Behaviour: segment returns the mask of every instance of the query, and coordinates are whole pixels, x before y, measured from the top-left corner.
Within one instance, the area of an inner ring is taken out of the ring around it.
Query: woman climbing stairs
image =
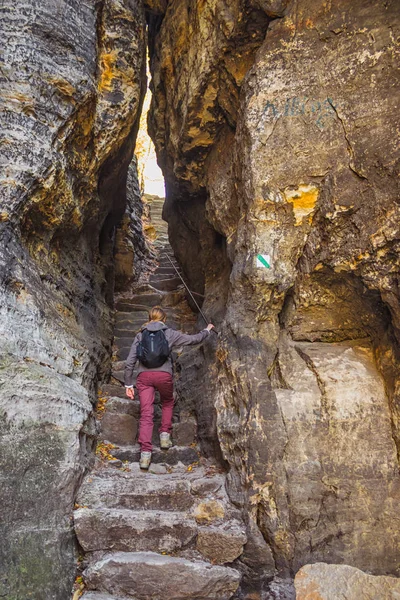
[[[147,318],[148,309],[159,303],[168,314],[167,324],[190,333],[195,331],[195,318],[187,305],[179,279],[167,256],[177,265],[168,242],[166,226],[161,217],[162,200],[151,205],[151,221],[157,232],[155,247],[158,265],[147,283],[118,299],[115,320],[115,359],[112,383],[102,387],[98,413],[101,439],[95,465],[84,481],[78,495],[75,516],[75,528],[78,540],[84,552],[83,564],[84,600],[176,600],[180,599],[227,600],[234,597],[240,581],[240,572],[230,565],[241,553],[246,540],[245,531],[239,512],[230,502],[225,490],[225,475],[216,465],[202,457],[196,442],[197,423],[194,416],[185,404],[185,398],[180,398],[175,407],[172,439],[175,445],[167,451],[159,449],[158,428],[161,411],[156,399],[152,465],[147,473],[139,469],[140,448],[136,442],[140,402],[126,399],[123,383],[123,367],[133,338]]]

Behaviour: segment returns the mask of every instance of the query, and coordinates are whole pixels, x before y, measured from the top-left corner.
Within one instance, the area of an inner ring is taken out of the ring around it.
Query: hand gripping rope
[[[205,316],[202,310],[195,299],[193,294],[185,282],[178,270],[175,266],[168,254],[165,254],[174,269],[181,280],[184,286],[192,299],[200,314],[204,320],[207,325],[211,322],[205,317]],[[214,328],[210,331],[214,331],[218,336],[218,331]]]

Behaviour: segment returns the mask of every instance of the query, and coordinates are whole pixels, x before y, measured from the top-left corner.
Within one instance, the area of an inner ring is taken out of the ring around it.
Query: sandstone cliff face
[[[377,574],[398,574],[397,548],[400,532],[395,508],[400,496],[398,468],[399,435],[398,382],[399,331],[398,254],[398,126],[400,5],[396,2],[356,2],[307,0],[285,3],[216,0],[207,4],[176,0],[169,3],[164,15],[150,18],[150,42],[154,97],[151,116],[152,134],[166,179],[167,197],[165,211],[172,245],[194,290],[205,295],[204,309],[218,321],[223,333],[215,353],[208,357],[210,378],[206,393],[198,401],[206,450],[215,452],[210,441],[216,432],[224,459],[229,463],[229,495],[248,519],[248,543],[239,565],[245,576],[242,592],[292,597],[295,592],[278,578],[290,579],[304,563],[316,561],[346,563]]]
[[[0,434],[1,505],[0,596],[12,600],[69,598],[74,573],[74,542],[70,519],[75,491],[90,454],[94,432],[89,417],[95,396],[95,380],[107,375],[111,340],[110,304],[113,287],[113,231],[125,209],[126,172],[131,159],[144,82],[145,13],[140,1],[105,0],[97,3],[68,0],[34,3],[21,1],[5,3],[1,23],[3,43],[1,71],[1,135],[0,262],[0,331],[2,340],[0,366]]]

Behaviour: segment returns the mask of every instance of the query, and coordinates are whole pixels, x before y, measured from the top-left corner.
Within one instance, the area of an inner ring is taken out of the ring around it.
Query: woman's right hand
[[[134,398],[134,389],[133,387],[131,388],[126,388],[126,393],[127,397],[133,400]]]
[[[214,329],[214,325],[212,324],[208,324],[206,328],[209,332],[210,331],[213,329]]]

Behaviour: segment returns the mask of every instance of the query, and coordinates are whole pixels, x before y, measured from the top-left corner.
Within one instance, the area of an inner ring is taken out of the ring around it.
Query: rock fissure
[[[336,115],[342,126],[345,139],[346,139],[347,147],[350,159],[349,162],[349,167],[353,173],[363,180],[367,180],[367,177],[359,172],[354,165],[355,154],[346,129],[343,119],[339,114],[339,113],[331,98],[327,98],[329,103]]]
[[[324,382],[321,378],[310,356],[303,350],[299,347],[295,345],[295,349],[298,354],[306,364],[315,377],[320,393],[321,405],[321,417],[325,419],[329,422],[330,415],[329,408],[329,401],[327,396],[326,387]]]
[[[157,400],[155,410],[154,445],[152,463],[148,473],[141,472],[138,465],[140,451],[136,441],[139,414],[137,403],[124,398],[123,363],[135,334],[142,324],[155,296],[168,314],[168,321],[189,332],[194,331],[195,319],[185,300],[185,291],[174,269],[178,267],[166,237],[166,228],[161,219],[162,199],[152,199],[150,206],[151,225],[157,236],[154,243],[155,263],[150,274],[139,283],[118,294],[117,305],[123,309],[115,314],[113,384],[101,390],[100,451],[103,445],[109,448],[107,456],[97,459],[93,469],[88,473],[79,491],[74,519],[78,541],[85,554],[83,561],[83,576],[87,590],[81,598],[90,598],[90,590],[105,594],[125,594],[127,598],[146,600],[150,597],[175,599],[187,596],[218,600],[231,598],[239,585],[240,573],[231,565],[242,553],[247,540],[244,526],[239,513],[230,502],[225,490],[225,473],[216,462],[201,456],[197,441],[197,422],[190,396],[179,386],[173,426],[174,446],[167,451],[159,450],[157,430],[160,420],[160,407]],[[200,349],[178,350],[176,358],[176,378],[191,386],[191,365],[201,353]],[[175,578],[181,570],[183,578],[177,589]],[[171,258],[173,264],[168,267],[162,266],[167,258]],[[167,575],[169,564],[174,570]]]

